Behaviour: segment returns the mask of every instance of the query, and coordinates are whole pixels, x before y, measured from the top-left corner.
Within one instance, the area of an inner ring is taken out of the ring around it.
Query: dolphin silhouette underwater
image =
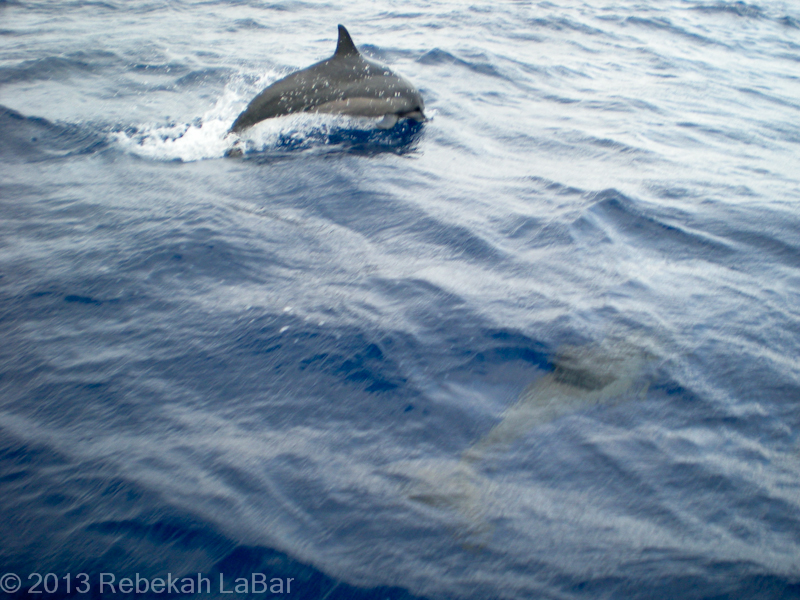
[[[388,68],[361,55],[344,26],[338,24],[338,41],[336,50],[332,57],[295,72],[273,83],[256,96],[235,120],[228,133],[234,134],[266,119],[303,112],[337,114],[350,116],[382,118],[377,127],[388,129],[394,126],[400,119],[425,120],[423,99],[415,87],[407,80],[395,74]]]
[[[553,370],[540,377],[522,392],[516,402],[504,411],[499,422],[482,437],[462,452],[459,460],[417,459],[395,463],[386,470],[395,477],[399,476],[407,480],[402,492],[409,500],[459,518],[447,521],[464,549],[482,549],[490,542],[498,507],[492,508],[494,494],[502,487],[499,481],[480,466],[512,446],[514,442],[529,435],[536,427],[594,406],[602,405],[609,406],[628,400],[646,397],[650,379],[650,369],[663,353],[660,341],[632,334],[628,336],[610,335],[599,343],[582,346],[563,345],[559,348],[552,360]]]

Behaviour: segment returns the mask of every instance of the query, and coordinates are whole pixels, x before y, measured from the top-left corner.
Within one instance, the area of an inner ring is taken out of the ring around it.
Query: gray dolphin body
[[[424,105],[421,95],[411,83],[381,64],[364,58],[357,49],[344,26],[338,25],[339,34],[337,48],[332,57],[291,74],[269,86],[253,99],[231,126],[229,133],[237,133],[265,119],[302,112],[326,113],[370,117],[384,117],[378,127],[391,128],[402,117],[424,122]]]

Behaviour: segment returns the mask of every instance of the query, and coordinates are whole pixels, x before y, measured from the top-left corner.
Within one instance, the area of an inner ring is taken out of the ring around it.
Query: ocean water
[[[800,598],[800,8],[790,1],[638,0],[475,2],[416,0],[359,3],[303,1],[48,1],[0,1],[0,579],[3,597],[289,597],[320,600],[448,600]],[[380,131],[372,120],[306,115],[270,120],[243,134],[244,157],[227,159],[225,131],[253,96],[275,79],[333,54],[338,23],[345,24],[362,52],[413,81],[425,99],[428,121]],[[183,581],[181,589],[156,589],[171,578]],[[129,577],[141,593],[118,586]]]

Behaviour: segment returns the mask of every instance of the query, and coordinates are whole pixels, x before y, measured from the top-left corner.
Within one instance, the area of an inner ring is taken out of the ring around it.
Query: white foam
[[[171,160],[194,161],[209,158],[223,157],[232,142],[224,138],[233,119],[241,108],[241,93],[227,86],[222,95],[211,109],[191,123],[175,123],[156,125],[143,125],[132,131],[114,132],[112,137],[124,150],[136,155],[157,160]]]

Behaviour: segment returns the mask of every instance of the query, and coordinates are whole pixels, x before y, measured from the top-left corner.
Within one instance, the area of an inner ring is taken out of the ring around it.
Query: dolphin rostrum
[[[237,133],[265,119],[302,112],[326,113],[368,117],[383,117],[378,126],[382,128],[392,128],[401,117],[424,122],[424,103],[417,89],[407,80],[395,74],[385,66],[363,57],[356,47],[344,26],[338,25],[339,36],[336,51],[332,57],[293,73],[271,84],[253,99],[231,126],[229,133]]]

